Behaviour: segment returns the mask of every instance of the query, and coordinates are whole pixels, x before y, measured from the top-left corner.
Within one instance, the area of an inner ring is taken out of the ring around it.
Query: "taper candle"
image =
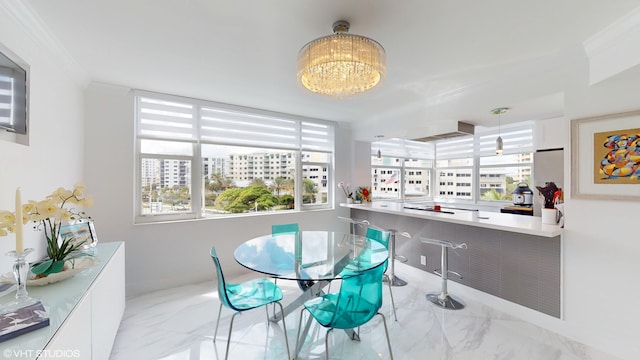
[[[21,201],[20,188],[18,187],[16,191],[15,200],[15,223],[16,245],[16,252],[20,253],[24,251],[23,232],[23,224],[22,205]]]

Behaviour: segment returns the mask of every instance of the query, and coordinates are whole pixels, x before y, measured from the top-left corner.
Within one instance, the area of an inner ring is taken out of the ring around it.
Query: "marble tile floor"
[[[408,286],[392,288],[397,307],[398,321],[393,321],[387,285],[383,290],[384,302],[381,311],[387,318],[394,359],[449,359],[453,360],[480,359],[525,359],[608,360],[616,358],[478,303],[467,301],[464,309],[455,311],[440,309],[426,300],[425,293],[439,288],[439,278],[402,264],[396,264],[396,273],[410,282]],[[111,360],[174,360],[223,359],[232,311],[223,307],[217,341],[212,342],[219,303],[214,281],[163,290],[128,299],[124,316],[111,355]],[[257,309],[236,316],[231,341],[229,358],[245,360],[262,359],[287,359],[282,322],[267,324],[265,310]],[[360,330],[361,341],[351,341],[343,331],[335,330],[329,335],[331,359],[365,360],[390,359],[381,318],[377,316]],[[325,359],[324,344],[325,329],[314,322],[297,359]],[[290,347],[293,353],[300,312],[296,311],[285,318]],[[296,297],[300,290],[294,282],[279,280],[278,284],[285,294],[284,305]],[[231,281],[239,281],[260,275],[249,274]],[[339,285],[334,284],[331,289],[336,291]]]

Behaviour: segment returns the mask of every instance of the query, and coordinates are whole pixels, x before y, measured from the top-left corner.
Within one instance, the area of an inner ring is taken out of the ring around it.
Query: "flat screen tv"
[[[24,65],[23,62],[0,44],[0,129],[19,134],[27,134],[28,120],[28,66]]]

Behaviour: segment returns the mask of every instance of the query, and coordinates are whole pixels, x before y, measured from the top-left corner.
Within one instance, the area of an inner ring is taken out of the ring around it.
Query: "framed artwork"
[[[571,120],[571,177],[571,198],[577,198],[620,200],[640,200],[640,111],[631,112]]]
[[[68,225],[64,225],[60,227],[60,240],[70,237],[74,237],[74,243],[78,243],[84,241],[84,246],[83,244],[82,249],[87,249],[95,246],[98,241],[93,221],[88,221]]]

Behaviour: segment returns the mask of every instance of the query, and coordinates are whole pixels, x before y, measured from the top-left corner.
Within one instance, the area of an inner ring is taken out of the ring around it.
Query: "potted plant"
[[[84,221],[90,219],[82,209],[93,204],[92,197],[84,195],[85,187],[84,183],[77,183],[72,190],[59,188],[43,200],[38,202],[32,200],[27,204],[23,205],[23,222],[32,221],[36,230],[44,231],[47,245],[47,258],[39,262],[34,263],[31,270],[36,276],[42,277],[52,273],[63,271],[66,261],[80,255],[80,250],[84,244],[76,241],[73,237],[60,238],[60,228],[64,222]]]

